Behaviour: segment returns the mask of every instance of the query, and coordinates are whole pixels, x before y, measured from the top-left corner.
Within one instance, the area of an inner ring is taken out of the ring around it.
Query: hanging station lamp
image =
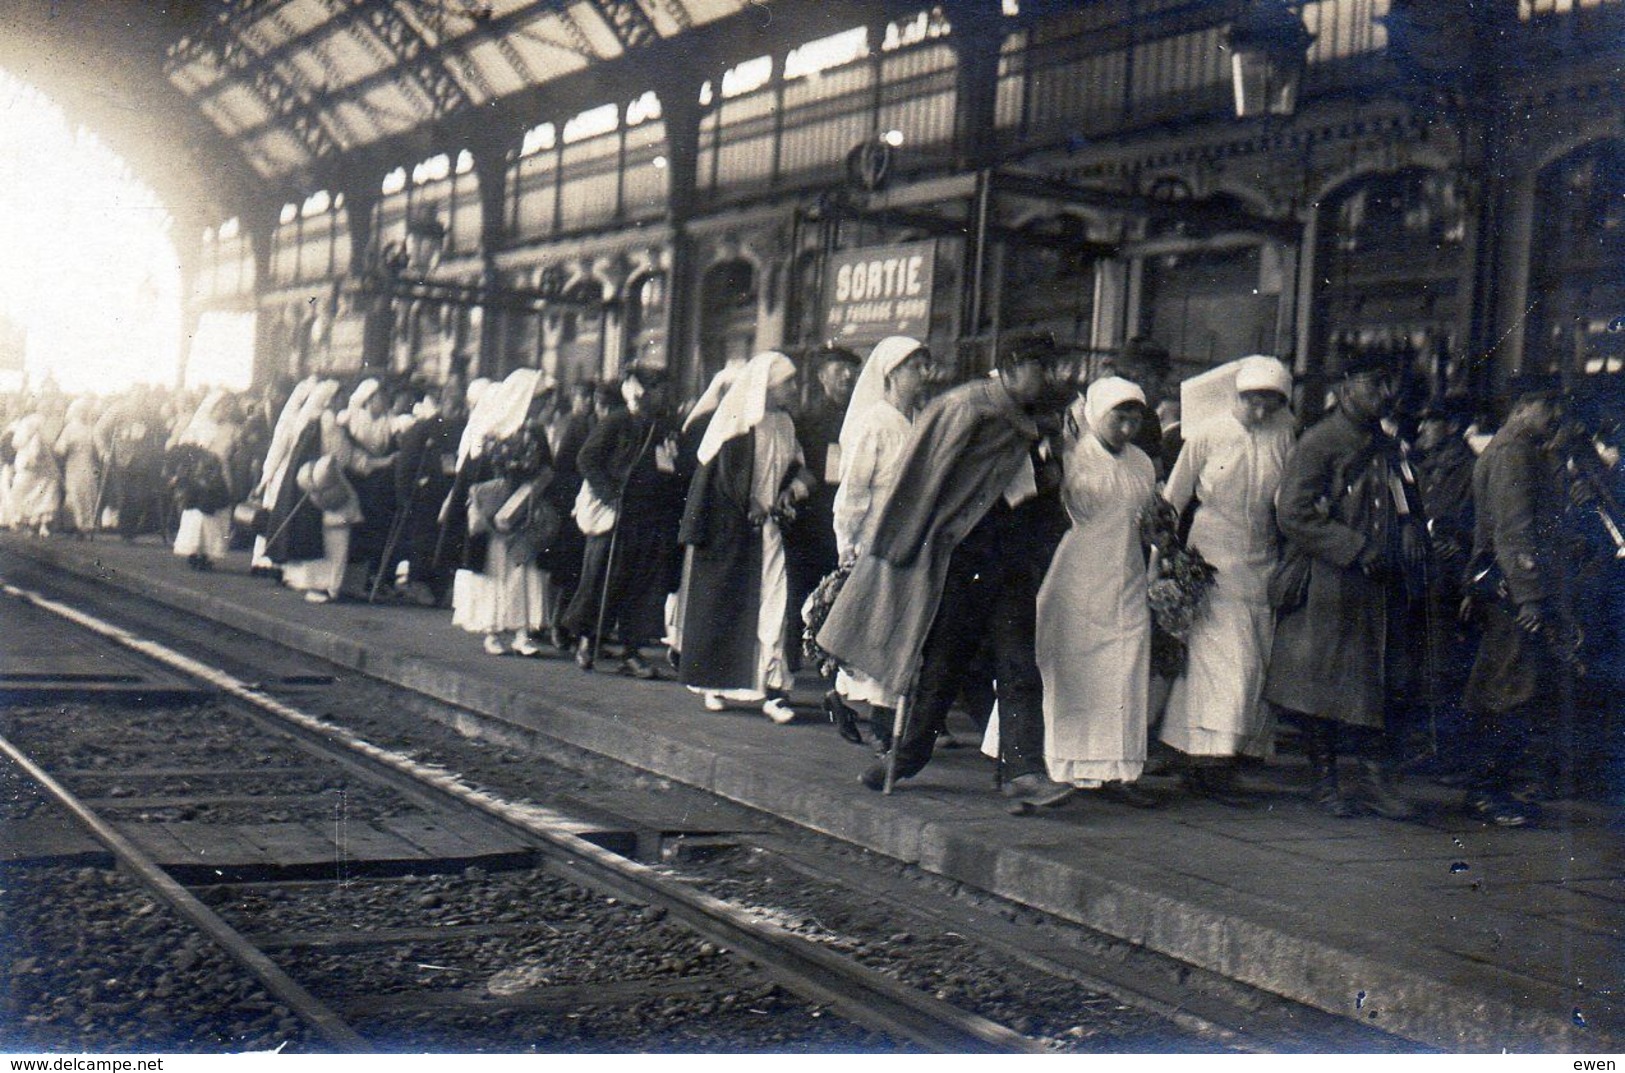
[[[1290,116],[1295,110],[1306,62],[1307,51],[1316,37],[1308,31],[1301,18],[1285,0],[1251,0],[1229,28],[1228,42],[1231,53],[1234,99],[1238,119],[1271,115]]]

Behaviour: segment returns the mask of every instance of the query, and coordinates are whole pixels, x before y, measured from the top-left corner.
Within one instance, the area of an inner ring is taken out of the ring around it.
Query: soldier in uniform
[[[1404,698],[1410,696],[1416,672],[1412,612],[1420,597],[1426,542],[1415,486],[1397,440],[1382,428],[1395,400],[1395,377],[1383,355],[1359,355],[1350,361],[1336,390],[1337,408],[1304,434],[1287,464],[1278,495],[1278,523],[1287,541],[1287,557],[1307,564],[1302,598],[1281,601],[1264,696],[1301,726],[1314,780],[1314,803],[1334,816],[1352,816],[1363,807],[1389,819],[1406,819],[1415,811],[1389,781],[1402,741]],[[1340,788],[1337,765],[1339,753],[1358,755],[1363,776],[1358,797],[1350,799]]]
[[[1462,597],[1461,580],[1473,542],[1474,517],[1472,479],[1476,457],[1462,435],[1472,415],[1469,401],[1460,397],[1439,397],[1428,402],[1419,416],[1412,458],[1431,554],[1427,579],[1423,695],[1431,715],[1435,766],[1455,773],[1471,748],[1460,716],[1459,699],[1473,660],[1476,639],[1457,613]]]
[[[1535,818],[1535,806],[1512,795],[1538,731],[1553,724],[1564,690],[1563,645],[1571,630],[1562,577],[1567,541],[1563,539],[1564,491],[1548,447],[1562,418],[1562,399],[1555,378],[1530,377],[1519,383],[1512,411],[1475,465],[1473,482],[1477,511],[1470,576],[1484,635],[1463,697],[1479,758],[1464,802],[1469,810],[1500,826],[1521,826]]]

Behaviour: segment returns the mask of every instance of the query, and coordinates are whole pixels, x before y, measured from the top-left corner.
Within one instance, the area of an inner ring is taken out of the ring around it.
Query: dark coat
[[[1420,499],[1429,534],[1432,556],[1428,578],[1426,636],[1426,700],[1435,706],[1457,703],[1471,666],[1476,645],[1476,630],[1461,621],[1459,610],[1462,593],[1462,580],[1473,541],[1474,516],[1473,473],[1476,457],[1461,437],[1448,438],[1434,450],[1417,458],[1416,471]]]
[[[694,476],[682,518],[680,541],[693,549],[683,621],[682,680],[688,686],[710,689],[751,688],[756,680],[758,659],[757,618],[760,605],[763,549],[762,527],[751,520],[755,435],[749,434],[730,439]],[[791,466],[785,474],[780,491],[798,479],[810,484],[810,471]]]
[[[1464,705],[1470,712],[1503,713],[1541,698],[1556,699],[1552,675],[1556,670],[1547,641],[1529,635],[1515,624],[1516,606],[1538,601],[1555,614],[1559,587],[1556,572],[1563,568],[1564,530],[1563,523],[1564,495],[1552,464],[1529,433],[1504,429],[1495,436],[1475,465],[1472,484],[1479,506],[1474,535],[1473,570],[1494,563],[1505,581],[1507,598],[1484,605],[1484,635],[1464,694]]]
[[[644,644],[664,634],[664,599],[679,583],[678,529],[690,473],[679,458],[673,472],[663,472],[658,465],[660,446],[676,436],[676,428],[665,415],[635,414],[619,408],[598,421],[575,456],[579,475],[602,501],[619,509],[613,536],[613,557],[609,535],[585,538],[581,573],[561,624],[572,632],[588,636],[596,631],[602,611],[605,631],[630,644]]]
[[[1460,548],[1460,555],[1453,561],[1442,559],[1438,562],[1440,580],[1448,580],[1454,588],[1474,539],[1474,512],[1473,475],[1476,459],[1468,445],[1459,437],[1451,437],[1434,450],[1417,458],[1416,468],[1419,496],[1432,544],[1436,547],[1447,541]]]
[[[412,580],[423,580],[432,575],[436,548],[440,544],[441,526],[438,515],[453,485],[453,462],[462,430],[462,422],[437,415],[416,422],[401,433],[399,440],[399,458],[394,469],[394,506],[399,522],[399,533],[391,557],[397,562],[403,559],[409,561]]]
[[[1338,409],[1305,433],[1290,456],[1278,495],[1278,523],[1289,545],[1310,556],[1308,595],[1304,604],[1278,618],[1265,690],[1267,700],[1290,710],[1354,725],[1381,728],[1389,695],[1401,695],[1409,684],[1402,680],[1406,651],[1393,634],[1405,600],[1400,549],[1402,526],[1419,522],[1414,483],[1405,481],[1397,441],[1380,430],[1361,426]],[[1381,551],[1388,575],[1368,578],[1359,562],[1369,547]],[[1404,512],[1394,493],[1403,487]]]
[[[281,483],[276,501],[269,505],[266,556],[275,563],[299,562],[320,559],[323,555],[323,519],[321,510],[311,503],[297,485],[297,473],[303,464],[316,461],[322,454],[322,421],[313,420],[300,432],[290,453],[286,477]]]
[[[880,681],[888,691],[899,695],[909,688],[925,639],[936,616],[952,553],[1005,491],[1041,436],[1038,427],[996,379],[968,383],[943,394],[925,409],[915,423],[896,484],[862,536],[863,553],[818,634],[818,643],[844,666],[857,669]]]
[[[838,558],[833,519],[834,499],[839,486],[830,466],[830,450],[838,443],[846,409],[823,394],[797,418],[794,426],[806,466],[818,482],[805,502],[798,505],[796,520],[787,527],[785,534],[787,556],[792,576],[814,585],[836,567]]]

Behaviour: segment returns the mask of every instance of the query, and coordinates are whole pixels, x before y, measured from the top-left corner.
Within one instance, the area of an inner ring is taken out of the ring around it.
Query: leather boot
[[[1340,818],[1349,818],[1358,814],[1357,810],[1340,788],[1335,756],[1324,733],[1312,731],[1305,735],[1305,746],[1310,765],[1312,781],[1311,800],[1314,805],[1330,815]]]
[[[1362,774],[1361,797],[1362,803],[1378,815],[1391,820],[1405,820],[1413,817],[1416,812],[1415,807],[1398,793],[1391,780],[1391,764],[1380,760],[1362,759],[1360,765]]]

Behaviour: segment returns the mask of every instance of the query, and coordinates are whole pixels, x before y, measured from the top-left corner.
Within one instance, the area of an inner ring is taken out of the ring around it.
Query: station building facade
[[[1537,368],[1617,381],[1625,357],[1625,117],[1620,64],[1625,17],[1622,0],[1317,0],[1285,7],[1312,37],[1291,106],[1257,118],[1236,117],[1233,25],[1256,0],[1098,0],[1070,4],[965,0],[914,10],[894,3],[830,8],[827,17],[785,20],[770,36],[727,19],[700,46],[684,42],[563,93],[516,91],[494,118],[470,117],[350,160],[325,188],[271,197],[204,233],[193,286],[192,317],[255,316],[258,378],[372,367],[467,379],[537,365],[565,383],[611,376],[633,360],[666,365],[691,392],[727,361],[769,348],[801,355],[833,342],[859,347],[899,330],[925,338],[946,368],[965,376],[985,367],[998,335],[1040,327],[1087,354],[1109,355],[1137,336],[1165,345],[1181,377],[1255,351],[1283,355],[1312,389],[1357,352],[1381,349],[1408,363],[1428,390],[1487,398],[1513,373]]]

